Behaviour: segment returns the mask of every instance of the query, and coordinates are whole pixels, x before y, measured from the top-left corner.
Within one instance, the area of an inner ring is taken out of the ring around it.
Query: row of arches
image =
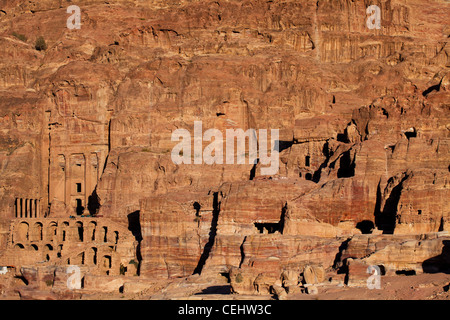
[[[94,265],[100,267],[98,268],[107,274],[109,274],[110,270],[113,266],[113,261],[112,257],[113,251],[113,247],[109,246],[108,247],[100,249],[92,247],[71,258],[67,258],[65,262],[68,265]],[[25,245],[21,243],[15,243],[14,249],[34,254],[40,254],[43,261],[49,261],[54,256],[61,258],[62,245],[57,246],[56,248],[51,244],[46,244],[41,246],[34,244]]]
[[[96,221],[91,221],[83,223],[82,221],[74,221],[70,223],[67,221],[63,221],[59,223],[56,221],[50,221],[45,225],[40,221],[33,222],[21,221],[16,224],[12,241],[13,243],[20,242],[50,241],[59,243],[67,241],[84,242],[112,242],[117,245],[119,238],[119,232],[116,230],[112,232],[109,231],[107,226],[98,226]]]
[[[17,243],[14,245],[14,249],[24,251],[28,251],[28,253],[34,254],[38,254],[42,255],[44,261],[49,261],[54,253],[54,246],[51,244],[40,245],[33,243],[35,244],[27,244]],[[55,254],[60,257],[61,255],[62,245],[61,245],[57,248],[58,250],[59,251]]]
[[[27,248],[35,251],[39,251],[39,246],[36,244],[31,244],[27,246]],[[25,245],[21,243],[16,243],[14,246],[14,248],[21,249],[25,249]],[[50,251],[54,250],[53,249],[53,246],[51,244],[47,244],[43,247]]]
[[[113,266],[113,259],[112,252],[106,252],[95,247],[92,247],[84,251],[73,257],[67,259],[65,262],[68,265],[79,265],[77,266],[86,265],[93,265],[98,266],[99,269],[109,275],[110,270]]]

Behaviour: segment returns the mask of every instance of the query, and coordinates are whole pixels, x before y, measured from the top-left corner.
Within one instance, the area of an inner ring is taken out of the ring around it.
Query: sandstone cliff
[[[80,0],[75,4],[81,8],[81,29],[70,29],[66,26],[68,2],[60,0],[28,1],[0,1],[0,246],[0,264],[19,269],[44,260],[50,271],[71,261],[87,266],[86,290],[105,276],[119,277],[104,286],[104,291],[128,288],[126,276],[135,275],[144,283],[150,279],[164,283],[195,274],[210,277],[226,275],[236,293],[268,293],[283,280],[298,285],[312,274],[351,272],[359,265],[382,265],[390,272],[412,270],[416,273],[448,270],[446,244],[449,228],[450,168],[449,135],[450,115],[449,24],[450,4],[444,0],[376,1],[381,10],[381,29],[367,28],[366,1],[186,1],[114,1]],[[268,176],[260,173],[265,164],[174,164],[171,158],[173,130],[182,128],[194,133],[194,121],[202,121],[203,130],[212,129],[279,129],[279,173]],[[46,50],[35,47],[38,36],[45,38]],[[25,267],[23,277],[40,278]]]

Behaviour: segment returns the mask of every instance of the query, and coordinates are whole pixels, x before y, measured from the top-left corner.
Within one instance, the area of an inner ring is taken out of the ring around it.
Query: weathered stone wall
[[[416,269],[440,249],[439,239],[415,257],[411,248],[397,243],[395,235],[415,242],[420,234],[449,231],[449,195],[449,5],[444,1],[380,1],[381,29],[367,28],[366,2],[358,1],[160,1],[79,1],[82,18],[81,30],[66,28],[67,12],[61,1],[12,1],[5,2],[0,13],[0,232],[1,258],[13,265],[33,264],[46,257],[41,249],[63,243],[68,252],[49,260],[49,265],[91,258],[88,244],[77,241],[78,224],[95,220],[98,226],[113,226],[123,244],[103,264],[114,266],[111,276],[120,273],[120,263],[143,278],[172,279],[190,275],[247,274],[251,289],[270,287],[285,271],[301,273],[310,262],[314,268],[332,268],[346,263],[345,258],[363,259],[344,254],[344,243],[365,252],[371,244],[358,240],[358,233],[369,233],[393,244],[388,250],[373,253],[373,263],[382,264],[385,258],[394,270],[408,264],[409,254]],[[280,168],[276,175],[261,175],[262,164],[173,164],[171,133],[180,127],[193,134],[195,121],[202,121],[203,131],[213,128],[225,133],[227,129],[279,129]],[[40,214],[30,218],[18,215],[17,199],[36,199]],[[86,282],[93,284],[103,282],[104,269],[92,268]],[[37,50],[34,43],[39,36],[46,38],[47,50]],[[63,223],[68,222],[67,240],[61,240]],[[123,285],[123,280],[110,279],[112,288]],[[109,238],[101,250],[114,245]],[[13,247],[19,242],[25,249]]]

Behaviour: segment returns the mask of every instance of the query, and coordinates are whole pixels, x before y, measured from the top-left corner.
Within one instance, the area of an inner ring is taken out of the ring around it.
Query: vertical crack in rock
[[[49,111],[48,114],[47,112],[48,116],[47,120],[48,124],[48,158],[47,177],[47,183],[46,187],[47,191],[47,194],[50,195],[50,191],[51,171],[51,145],[52,141],[51,140],[51,124],[49,123],[50,115],[51,115]],[[48,198],[47,205],[47,214],[49,213],[50,203],[50,198]]]
[[[243,241],[240,246],[240,251],[241,259],[239,264],[239,268],[241,268],[241,266],[245,258],[245,256],[244,247],[243,247],[246,240],[247,236],[245,236]]]
[[[108,155],[111,150],[111,118],[108,122],[108,137],[107,135],[108,143]]]
[[[249,180],[253,180],[255,178],[257,165],[259,161],[259,157],[257,160],[256,158],[256,163],[253,164],[255,165],[253,165],[251,170],[250,171],[250,175]]]
[[[280,234],[283,234],[284,227],[285,225],[286,217],[286,213],[288,209],[288,205],[286,201],[284,205],[283,205],[281,214],[279,224],[279,230]]]
[[[208,259],[211,251],[214,244],[217,231],[218,220],[220,211],[220,206],[221,202],[218,201],[219,196],[219,192],[214,192],[213,195],[214,196],[213,203],[213,214],[212,218],[211,223],[208,242],[205,244],[202,255],[201,255],[197,265],[194,270],[193,274],[201,274],[202,271],[207,259]]]
[[[374,211],[375,222],[376,220],[378,215],[380,214],[381,210],[382,192],[381,194],[381,177],[380,179],[377,186],[376,199]],[[376,221],[375,224],[377,224]]]

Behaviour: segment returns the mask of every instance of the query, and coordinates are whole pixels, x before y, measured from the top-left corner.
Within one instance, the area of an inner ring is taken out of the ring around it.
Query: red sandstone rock
[[[297,288],[295,275],[314,273],[314,284],[326,281],[306,266],[318,266],[331,273],[348,264],[349,281],[364,281],[363,264],[383,264],[388,272],[411,270],[428,272],[447,269],[446,234],[449,227],[449,124],[448,19],[450,8],[445,2],[393,1],[379,3],[382,12],[381,29],[367,29],[365,3],[345,0],[268,2],[262,1],[184,1],[174,4],[158,1],[78,1],[82,14],[82,29],[72,31],[66,27],[67,11],[58,1],[10,1],[2,4],[0,28],[0,266],[17,267],[26,266],[24,277],[39,284],[21,291],[22,297],[48,298],[66,297],[64,267],[72,263],[86,268],[85,290],[143,292],[146,286],[127,284],[131,275],[152,286],[148,279],[171,282],[200,273],[202,279],[214,279],[220,274],[229,274],[234,293],[283,295],[287,288]],[[192,133],[194,121],[202,121],[203,129],[279,129],[280,165],[278,175],[262,176],[260,163],[175,165],[171,159],[171,132],[182,127]],[[44,36],[48,49],[39,51],[34,47],[37,37]],[[42,284],[54,280],[52,289]]]

